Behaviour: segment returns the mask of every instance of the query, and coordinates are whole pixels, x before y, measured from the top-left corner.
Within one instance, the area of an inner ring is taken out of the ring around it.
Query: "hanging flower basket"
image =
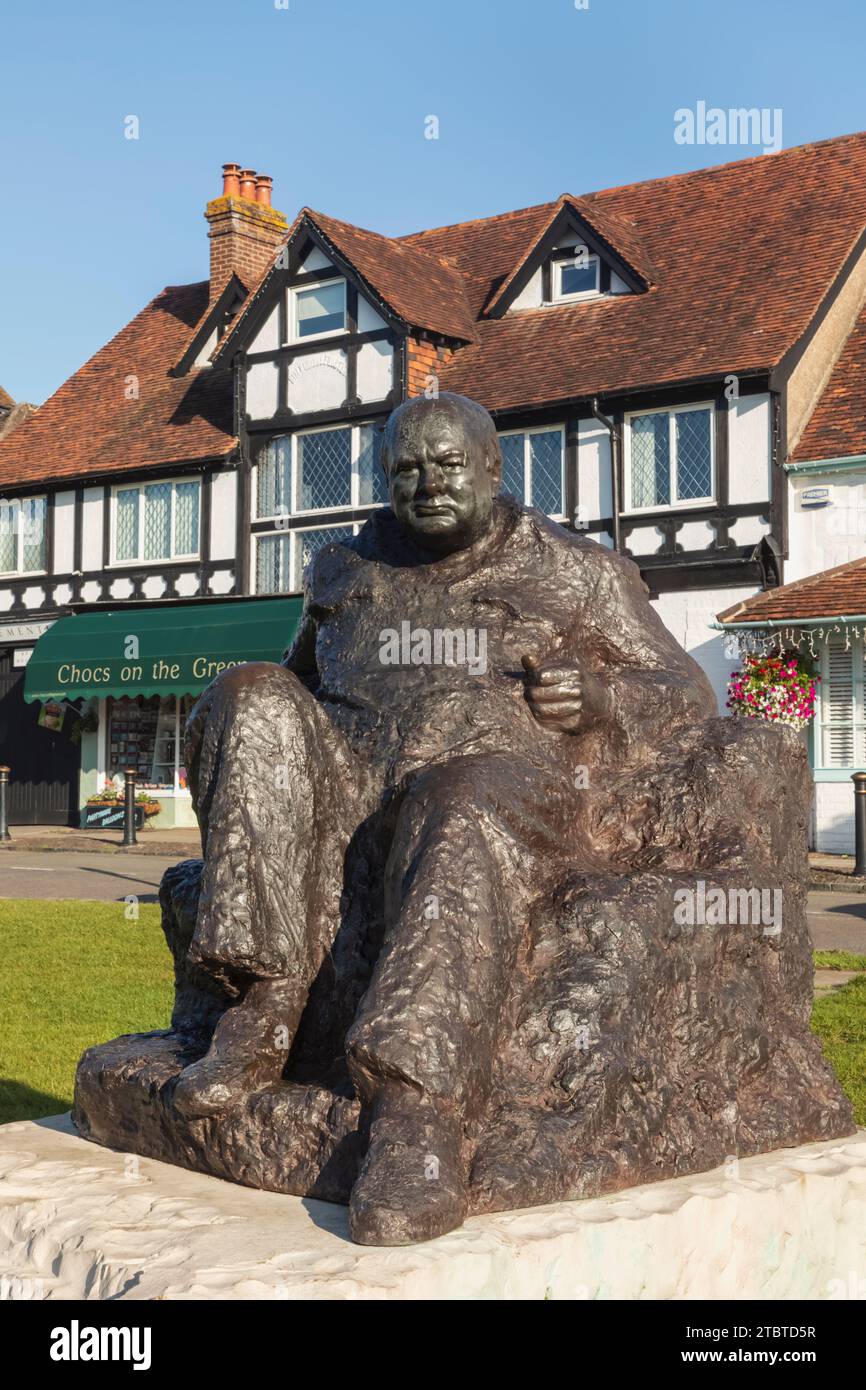
[[[798,729],[805,728],[814,715],[817,684],[821,679],[799,665],[797,657],[768,657],[746,655],[742,670],[734,672],[729,680],[727,706],[733,714],[776,722]]]

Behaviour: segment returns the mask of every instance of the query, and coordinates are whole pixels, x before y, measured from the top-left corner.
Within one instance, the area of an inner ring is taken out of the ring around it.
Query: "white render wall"
[[[790,582],[843,564],[866,555],[866,464],[862,471],[793,476],[789,478],[789,557],[785,569],[785,582]],[[803,506],[803,493],[815,488],[829,489],[827,505],[815,507]]]
[[[853,855],[855,847],[854,840],[854,800],[853,783],[847,779],[841,782],[819,782],[814,784],[811,845],[816,851],[824,853]]]
[[[720,612],[760,591],[752,587],[712,589],[665,593],[651,602],[662,620],[677,640],[705,671],[716,695],[720,713],[726,714],[727,683],[730,675],[740,664],[737,646],[711,626]]]

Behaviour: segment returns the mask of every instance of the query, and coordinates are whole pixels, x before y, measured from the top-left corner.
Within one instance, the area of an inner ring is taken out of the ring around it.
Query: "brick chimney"
[[[286,217],[271,206],[272,178],[250,169],[241,169],[238,164],[224,164],[223,169],[223,195],[207,204],[205,215],[210,227],[210,297],[211,303],[219,296],[231,272],[236,271],[248,289],[252,288],[275,257],[279,247],[285,239],[288,228]]]

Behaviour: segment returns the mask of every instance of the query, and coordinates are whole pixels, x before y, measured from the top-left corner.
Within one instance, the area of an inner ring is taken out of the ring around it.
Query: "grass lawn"
[[[0,900],[0,937],[4,958],[0,984],[0,1123],[60,1113],[70,1108],[76,1062],[85,1047],[123,1034],[168,1026],[173,994],[173,972],[156,905],[140,905],[138,922],[125,920],[126,904],[68,901]],[[856,1122],[866,1126],[866,978],[865,974],[815,1002],[812,1025],[855,1108]],[[843,952],[816,952],[816,966],[846,970],[866,969],[866,957]]]
[[[125,920],[126,904],[71,901],[0,900],[0,941],[4,958],[0,980],[0,1123],[60,1113],[70,1108],[76,1062],[85,1047],[127,1033],[168,1026],[173,996],[173,968],[160,926],[158,905],[141,904],[138,921]]]

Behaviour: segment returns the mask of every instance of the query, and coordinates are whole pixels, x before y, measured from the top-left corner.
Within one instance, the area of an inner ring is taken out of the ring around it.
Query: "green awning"
[[[75,614],[59,619],[40,637],[26,670],[24,699],[31,702],[96,696],[136,696],[198,694],[224,668],[255,660],[279,661],[294,635],[303,606],[300,596],[181,605],[145,606]]]

